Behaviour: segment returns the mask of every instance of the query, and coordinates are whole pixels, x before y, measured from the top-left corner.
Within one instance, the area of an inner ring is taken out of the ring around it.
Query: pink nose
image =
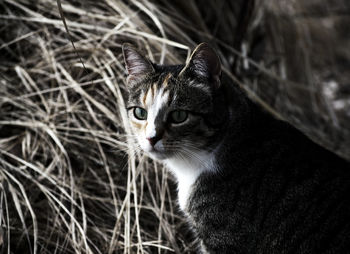
[[[154,146],[161,138],[161,136],[153,136],[155,137],[150,137],[146,139],[150,142],[151,146]]]

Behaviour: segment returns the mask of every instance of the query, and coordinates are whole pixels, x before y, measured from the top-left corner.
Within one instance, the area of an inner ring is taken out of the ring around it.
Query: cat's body
[[[253,103],[235,85],[221,84],[219,80],[220,70],[217,56],[207,45],[201,44],[193,54],[190,62],[185,66],[158,66],[150,63],[131,48],[123,48],[129,75],[130,94],[129,99],[130,118],[141,148],[155,158],[164,162],[178,179],[179,205],[187,216],[202,244],[202,252],[212,253],[350,253],[350,167],[348,163],[312,142],[297,130],[285,122],[275,119]]]
[[[193,187],[186,209],[209,253],[264,253],[268,254],[293,253],[350,253],[350,168],[348,164],[334,155],[310,141],[302,134],[284,122],[273,119],[253,105],[252,116],[238,133],[229,133],[216,157],[216,162],[219,166],[219,173],[212,174],[206,173],[199,177]]]

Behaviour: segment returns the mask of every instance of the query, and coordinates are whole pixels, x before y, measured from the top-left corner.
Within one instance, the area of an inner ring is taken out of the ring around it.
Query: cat
[[[151,62],[129,44],[123,45],[123,53],[127,71],[127,84],[129,95],[127,106],[130,123],[137,138],[138,146],[152,158],[165,164],[177,179],[179,205],[201,242],[200,253],[233,253],[237,254],[256,253],[262,254],[301,253],[350,253],[350,166],[348,162],[310,140],[306,136],[286,122],[276,119],[249,99],[237,85],[222,80],[220,59],[214,50],[206,43],[198,45],[185,65],[159,65]]]

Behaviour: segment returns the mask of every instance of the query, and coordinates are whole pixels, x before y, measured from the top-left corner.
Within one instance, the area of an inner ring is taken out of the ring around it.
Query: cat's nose
[[[145,138],[148,140],[152,147],[156,145],[155,144],[162,138],[160,135],[156,135],[156,136]]]

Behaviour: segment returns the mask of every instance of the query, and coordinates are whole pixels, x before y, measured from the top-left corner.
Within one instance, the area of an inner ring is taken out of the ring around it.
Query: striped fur
[[[220,71],[218,59],[208,45],[202,43],[194,52],[191,59],[186,65],[166,66],[152,65],[135,51],[125,53],[133,58],[130,63],[126,56],[126,65],[138,63],[130,68],[129,76],[138,73],[136,77],[129,79],[129,117],[141,148],[151,156],[164,162],[174,174],[178,181],[179,205],[188,217],[194,231],[200,240],[202,253],[269,254],[327,254],[349,253],[350,247],[350,164],[311,141],[300,132],[287,123],[275,119],[249,100],[236,86],[220,82],[219,77]],[[188,119],[180,124],[170,124],[169,113],[178,109],[184,110],[189,113]],[[139,121],[131,114],[134,107],[144,107],[149,113],[147,120]],[[159,135],[160,132],[161,136],[153,148],[146,138]]]

